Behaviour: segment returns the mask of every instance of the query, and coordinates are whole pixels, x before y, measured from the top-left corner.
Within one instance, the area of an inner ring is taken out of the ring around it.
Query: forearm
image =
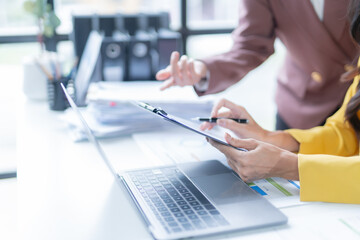
[[[277,175],[280,177],[291,180],[299,180],[298,158],[298,154],[293,153],[288,151],[283,151],[280,155],[279,168],[280,166],[279,171]]]
[[[247,0],[243,1],[239,1],[239,25],[232,33],[233,45],[229,51],[221,54],[203,59],[202,60],[207,66],[210,74],[209,87],[206,92],[198,92],[199,95],[218,93],[226,89],[236,83],[241,79],[249,72],[264,62],[270,55],[274,53],[275,27],[273,19],[273,15],[269,1],[265,0]]]
[[[342,157],[330,155],[314,154],[299,154],[299,169],[301,189],[300,192],[300,197],[301,201],[316,201],[335,202],[360,204],[360,189],[358,184],[360,181],[360,160],[359,156],[346,157]]]
[[[266,131],[263,137],[262,136],[262,141],[270,143],[283,149],[287,150],[291,152],[298,152],[299,150],[299,146],[300,146],[299,142],[288,133],[283,131]]]

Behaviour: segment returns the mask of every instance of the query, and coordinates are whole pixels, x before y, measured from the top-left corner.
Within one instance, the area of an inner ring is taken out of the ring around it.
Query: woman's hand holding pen
[[[218,103],[215,104],[212,110],[211,117],[224,118],[233,118],[246,119],[248,120],[246,124],[236,122],[230,119],[217,119],[216,124],[220,126],[230,130],[236,134],[240,138],[251,138],[260,140],[264,142],[268,131],[260,127],[249,114],[244,107],[237,105],[230,101],[225,99],[221,99]],[[211,129],[216,125],[213,123],[207,122],[200,125],[201,130]],[[222,107],[228,109],[227,111],[219,112]]]
[[[237,122],[233,120],[229,119],[219,119],[215,122],[220,126],[230,130],[234,133],[240,138],[250,138],[273,144],[274,145],[289,151],[296,152],[299,150],[299,143],[288,133],[284,131],[269,131],[264,129],[258,125],[245,108],[225,99],[222,99],[214,106],[210,117],[227,118],[239,118],[248,120],[246,124]],[[200,125],[200,129],[204,130],[213,128],[215,124],[207,122]],[[229,110],[220,113],[220,109],[224,107]]]
[[[237,139],[225,133],[225,139],[228,144],[235,147],[247,149],[249,151],[241,151],[209,139],[208,140],[211,144],[226,156],[229,166],[246,182],[271,177],[281,177],[296,180],[299,178],[298,171],[298,159],[297,154],[290,152],[298,150],[299,145],[295,139],[289,134],[283,131],[268,131],[260,127],[249,114],[244,107],[235,104],[225,99],[221,99],[212,109],[211,117],[237,118],[242,119],[247,119],[248,123],[239,123],[230,119],[218,119],[216,123],[221,126],[230,130],[235,133],[238,137],[247,139]],[[215,124],[207,122],[201,125],[201,130],[211,129]],[[220,108],[227,108],[226,112],[220,112]]]

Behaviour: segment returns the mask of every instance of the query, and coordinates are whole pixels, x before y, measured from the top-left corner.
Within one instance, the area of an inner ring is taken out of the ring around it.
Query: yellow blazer
[[[298,157],[298,163],[300,183],[300,197],[301,201],[317,201],[360,204],[360,166],[359,143],[354,130],[348,122],[345,122],[345,111],[350,98],[355,95],[360,76],[357,76],[347,92],[342,107],[332,116],[328,118],[325,125],[306,130],[293,129],[285,130],[289,133],[300,143],[300,147]]]

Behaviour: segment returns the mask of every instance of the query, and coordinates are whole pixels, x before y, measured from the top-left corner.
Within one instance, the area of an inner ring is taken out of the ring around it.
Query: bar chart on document
[[[220,161],[224,164],[228,166],[224,155],[208,143],[204,137],[190,132],[185,131],[182,129],[173,128],[166,131],[141,133],[133,134],[133,138],[140,148],[145,153],[149,160],[149,164],[164,165],[168,165],[194,161],[202,161],[215,159]],[[300,188],[299,181],[293,181],[280,178],[268,178],[248,183],[251,188],[274,204],[278,208],[304,204],[299,200]]]
[[[248,184],[251,188],[272,202],[275,206],[280,207],[291,206],[295,205],[302,204],[299,200],[300,186],[298,181],[289,180],[281,178],[267,178],[266,179],[258,180]]]

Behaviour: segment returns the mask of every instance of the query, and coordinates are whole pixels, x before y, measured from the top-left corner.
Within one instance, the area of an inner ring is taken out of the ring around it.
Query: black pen
[[[69,79],[73,78],[74,73],[76,70],[76,69],[78,62],[78,58],[75,59],[77,60],[75,60],[73,65],[67,77]]]
[[[196,117],[198,118],[193,118],[193,120],[195,120],[205,122],[209,122],[214,123],[219,119],[229,119],[235,121],[239,123],[243,123],[244,124],[248,123],[248,119],[244,119],[232,118],[225,118],[221,117],[217,118],[206,118]]]

